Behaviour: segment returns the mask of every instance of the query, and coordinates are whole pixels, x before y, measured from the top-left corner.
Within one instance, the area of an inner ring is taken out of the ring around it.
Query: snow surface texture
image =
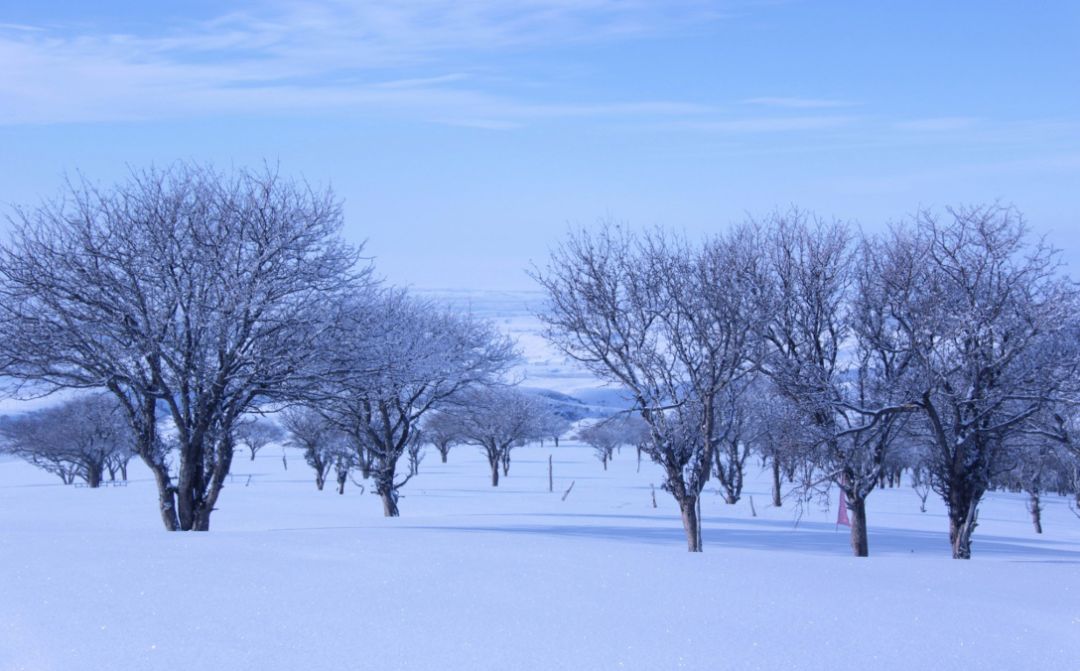
[[[624,449],[605,473],[588,448],[573,446],[518,449],[509,475],[496,491],[489,486],[487,467],[475,448],[457,447],[443,466],[432,449],[401,500],[402,518],[382,519],[379,500],[350,483],[344,496],[315,490],[310,469],[291,451],[284,471],[279,448],[267,447],[254,462],[239,458],[208,533],[166,533],[160,528],[153,482],[139,466],[129,487],[73,488],[16,460],[0,461],[0,567],[0,669],[229,669],[1011,669],[1080,668],[1080,524],[1061,499],[1048,497],[1044,537],[1033,535],[1021,495],[995,494],[983,506],[972,562],[950,560],[944,512],[937,501],[923,515],[910,488],[874,492],[869,503],[871,558],[850,558],[846,529],[834,527],[835,512],[810,503],[796,528],[793,501],[779,509],[768,507],[768,478],[755,476],[748,486],[759,515],[752,518],[748,499],[730,507],[713,494],[703,500],[705,554],[688,554],[674,501],[658,489],[656,510],[651,506],[650,483],[660,483],[659,470],[645,462],[637,474],[633,451]],[[547,455],[554,455],[556,493],[547,492]]]

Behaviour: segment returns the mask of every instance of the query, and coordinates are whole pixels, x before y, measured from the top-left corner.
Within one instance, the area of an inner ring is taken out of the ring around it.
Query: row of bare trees
[[[221,172],[198,164],[177,164],[167,168],[132,172],[124,183],[101,189],[84,181],[70,184],[61,198],[13,214],[11,238],[0,248],[0,367],[10,395],[18,398],[39,397],[67,389],[107,391],[123,416],[133,449],[155,476],[161,520],[167,530],[207,530],[238,445],[254,453],[280,436],[252,417],[287,407],[315,407],[343,437],[343,448],[363,456],[388,515],[397,515],[397,492],[410,476],[399,477],[397,466],[426,414],[476,387],[496,383],[517,357],[512,343],[487,323],[442,309],[374,281],[359,249],[341,240],[342,210],[334,195],[281,177],[274,170]],[[301,420],[286,415],[287,425]]]
[[[88,487],[97,488],[105,481],[126,481],[128,465],[134,454],[133,435],[118,406],[110,397],[97,394],[77,397],[52,406],[19,415],[0,417],[0,451],[17,456],[42,469],[59,477],[67,485],[81,479]]]
[[[1059,461],[1077,456],[1072,438],[1080,359],[1076,285],[1063,273],[1055,250],[1031,238],[1020,214],[1012,208],[992,205],[947,210],[942,216],[927,210],[879,235],[861,235],[845,224],[794,211],[747,223],[697,244],[659,230],[640,234],[615,225],[571,235],[533,275],[546,291],[549,305],[543,315],[550,341],[601,377],[625,388],[649,434],[644,451],[665,470],[665,488],[679,504],[690,551],[701,551],[699,499],[711,474],[719,480],[729,503],[739,499],[744,465],[752,449],[772,465],[775,505],[780,505],[780,472],[803,471],[798,479],[804,491],[838,484],[851,512],[853,553],[868,555],[866,500],[874,488],[906,467],[915,469],[946,503],[953,557],[969,559],[979,503],[986,491],[1010,474],[1023,474],[1034,491],[1049,449]]]
[[[398,516],[398,492],[418,471],[423,445],[434,445],[445,463],[451,448],[456,445],[470,445],[481,449],[489,463],[492,486],[498,486],[500,477],[509,474],[512,448],[533,441],[538,441],[554,432],[562,434],[570,422],[555,415],[540,396],[501,383],[485,380],[485,384],[471,384],[441,398],[424,397],[432,401],[425,406],[413,400],[409,405],[410,415],[390,411],[380,412],[374,424],[366,415],[344,414],[337,405],[324,398],[317,404],[288,408],[282,415],[290,446],[303,450],[305,459],[315,472],[317,489],[322,489],[331,468],[336,470],[339,494],[343,492],[350,471],[358,469],[363,479],[372,479],[375,491],[382,499],[386,516]],[[408,456],[409,470],[397,478],[398,463],[403,456]],[[389,443],[396,437],[398,444]]]

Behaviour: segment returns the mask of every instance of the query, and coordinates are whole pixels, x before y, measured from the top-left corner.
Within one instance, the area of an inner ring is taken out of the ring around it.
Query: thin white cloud
[[[758,97],[742,100],[741,104],[794,109],[825,109],[850,107],[858,104],[851,101],[813,98],[787,97]]]
[[[0,124],[146,119],[220,113],[279,113],[392,108],[454,120],[482,119],[493,125],[517,123],[522,119],[607,115],[677,115],[698,113],[698,107],[670,101],[625,101],[589,105],[524,102],[498,93],[498,87],[463,72],[430,72],[446,63],[480,61],[497,51],[545,48],[570,41],[619,39],[670,30],[691,21],[711,20],[714,2],[687,0],[661,4],[637,0],[416,0],[406,3],[385,1],[308,3],[278,0],[252,12],[227,14],[209,21],[174,27],[159,35],[53,30],[0,34]]]
[[[942,132],[964,130],[972,128],[979,124],[979,119],[972,117],[936,117],[932,118],[914,119],[898,122],[894,126],[899,130],[925,132]]]
[[[852,125],[859,118],[851,116],[802,116],[798,117],[755,117],[693,121],[680,123],[676,127],[693,130],[723,133],[771,133],[836,129]]]
[[[44,30],[39,27],[27,25],[8,23],[0,23],[0,31],[6,30],[24,32],[40,32]]]

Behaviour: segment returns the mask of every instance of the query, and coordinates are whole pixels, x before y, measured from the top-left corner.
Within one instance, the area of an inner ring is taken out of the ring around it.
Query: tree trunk
[[[86,478],[87,486],[91,488],[98,488],[101,484],[103,473],[103,465],[99,463],[88,463],[86,469]]]
[[[371,474],[371,462],[369,458],[365,454],[361,454],[360,457],[359,462],[361,470],[362,479],[366,480],[370,478]]]
[[[447,462],[448,450],[439,450],[441,459],[441,463],[445,464]]]
[[[345,486],[347,481],[348,471],[338,471],[337,477],[338,491],[339,495],[344,495]]]
[[[393,491],[379,491],[379,494],[382,501],[385,517],[399,517],[399,510],[396,501],[396,497]]]
[[[971,559],[971,536],[977,524],[977,515],[976,511],[977,501],[972,500],[963,504],[957,504],[951,505],[949,510],[950,526],[950,541],[952,548],[952,558],[957,559]]]
[[[1042,510],[1040,496],[1037,490],[1029,492],[1030,500],[1029,508],[1032,518],[1035,533],[1042,534],[1041,514]]]
[[[321,468],[316,468],[316,477],[315,481],[318,490],[321,491],[324,489],[325,479],[325,473]]]
[[[865,498],[858,498],[850,499],[845,495],[846,504],[851,512],[850,521],[850,539],[854,557],[865,557],[869,556],[868,545],[868,537],[866,515]]]
[[[774,457],[772,460],[772,502],[775,507],[782,507],[781,488],[781,471],[779,461]]]
[[[700,522],[697,506],[698,502],[698,497],[694,496],[684,496],[678,500],[682,518],[683,525],[687,540],[689,552],[702,552],[702,545]]]
[[[500,465],[497,457],[493,459],[489,459],[491,468],[491,483],[493,487],[497,487],[499,483],[499,477]]]
[[[159,511],[166,531],[177,531],[180,527],[177,514],[176,495],[175,488],[172,483],[167,468],[164,464],[158,463],[146,457],[141,457],[154,475],[159,495]]]

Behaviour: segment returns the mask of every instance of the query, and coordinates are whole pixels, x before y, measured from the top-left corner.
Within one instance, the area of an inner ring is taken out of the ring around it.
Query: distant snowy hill
[[[421,295],[492,321],[502,330],[517,341],[524,358],[520,371],[524,378],[523,387],[556,392],[570,398],[562,402],[577,403],[586,416],[604,415],[627,406],[622,390],[607,385],[548,343],[542,335],[543,326],[536,315],[544,306],[544,295],[539,291],[518,291],[439,289],[416,290]]]

